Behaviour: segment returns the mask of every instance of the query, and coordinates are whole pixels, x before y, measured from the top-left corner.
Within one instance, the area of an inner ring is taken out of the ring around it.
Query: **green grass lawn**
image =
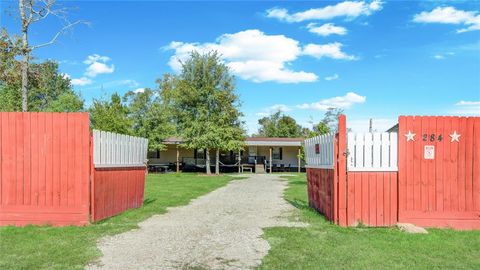
[[[480,231],[460,231],[433,229],[429,229],[429,234],[406,234],[394,228],[341,228],[331,224],[322,216],[307,206],[306,179],[305,174],[300,174],[296,176],[288,178],[289,186],[285,193],[285,199],[294,205],[298,210],[296,214],[300,220],[311,224],[306,228],[283,228],[279,227],[266,229],[264,236],[269,242],[272,247],[259,269],[480,269]]]
[[[144,207],[128,211],[120,215],[86,227],[65,227],[59,228],[30,226],[22,228],[10,227],[0,227],[0,269],[81,269],[89,262],[98,258],[101,254],[95,245],[98,239],[106,235],[119,233],[136,228],[138,223],[155,214],[161,214],[166,212],[166,208],[169,207],[188,204],[190,200],[200,196],[227,184],[233,178],[228,176],[204,176],[184,173],[180,174],[173,174],[149,175],[146,182],[145,199]]]

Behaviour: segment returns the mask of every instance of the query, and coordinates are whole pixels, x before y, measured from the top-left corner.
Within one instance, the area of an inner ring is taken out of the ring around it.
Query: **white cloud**
[[[325,111],[330,108],[334,108],[347,109],[356,104],[361,104],[366,101],[366,97],[357,94],[353,92],[349,92],[343,96],[332,97],[334,98],[323,99],[317,102],[308,104],[308,103],[297,105],[298,108],[303,109],[309,109]]]
[[[126,79],[124,80],[120,80],[118,83],[118,84],[127,86],[128,87],[138,87],[139,85],[140,84],[136,81],[131,79]]]
[[[283,35],[268,35],[256,29],[229,34],[224,34],[217,38],[215,43],[195,43],[171,42],[167,48],[175,51],[175,54],[169,59],[169,64],[172,69],[178,72],[181,68],[180,61],[187,59],[192,51],[196,51],[203,53],[214,50],[220,53],[227,66],[231,69],[233,73],[243,79],[258,82],[274,81],[281,83],[289,83],[312,82],[319,78],[314,73],[303,71],[295,71],[286,67],[286,65],[297,59],[302,53],[299,42]]]
[[[256,113],[256,115],[261,117],[268,116],[279,111],[282,112],[287,112],[292,110],[289,106],[282,104],[276,104],[269,107],[265,108],[260,112]]]
[[[462,100],[458,102],[454,105],[461,106],[476,106],[474,105],[480,106],[480,101],[466,101]]]
[[[338,42],[333,42],[335,43],[321,44],[323,45],[315,44],[308,44],[304,47],[303,52],[304,55],[309,55],[316,58],[320,59],[321,58],[326,57],[334,59],[351,60],[355,60],[357,59],[355,56],[346,54],[346,53],[341,50],[342,44]]]
[[[69,74],[65,73],[61,73],[60,75],[65,79],[71,79],[71,76]]]
[[[454,114],[463,115],[480,115],[480,101],[466,101],[462,100],[458,102],[455,105],[457,108],[451,112]]]
[[[368,16],[382,9],[382,1],[375,0],[371,2],[361,1],[346,1],[320,8],[316,8],[310,9],[300,12],[289,14],[288,10],[283,8],[274,8],[267,10],[267,17],[279,19],[279,20],[289,22],[300,22],[308,20],[325,20],[337,17],[346,17],[352,19],[361,16]]]
[[[347,29],[343,27],[334,25],[333,23],[327,23],[320,26],[318,26],[314,23],[311,23],[307,25],[307,30],[308,28],[309,32],[317,34],[322,36],[326,36],[334,34],[341,35],[346,35],[347,33]]]
[[[114,71],[114,65],[107,65],[107,62],[110,61],[110,58],[106,56],[101,56],[97,54],[94,54],[89,56],[82,62],[88,66],[86,70],[85,75],[89,77],[95,77],[99,74],[104,74],[113,73]]]
[[[138,88],[132,91],[132,92],[136,94],[143,93],[145,92],[145,88]]]
[[[108,66],[107,64],[98,62],[95,62],[93,63],[87,67],[85,74],[87,76],[91,77],[95,77],[99,74],[105,74],[112,73],[114,70],[114,65]]]
[[[434,55],[433,58],[434,58],[438,60],[442,60],[446,58],[448,56],[452,56],[456,53],[451,52],[448,52],[444,53],[439,53]]]
[[[413,21],[420,23],[434,23],[449,24],[462,25],[466,27],[466,28],[457,29],[457,32],[460,33],[471,31],[480,30],[480,14],[476,11],[470,11],[458,10],[453,7],[448,6],[446,7],[438,7],[430,11],[424,11],[420,13],[415,15]]]
[[[335,75],[325,77],[325,80],[329,81],[338,79],[339,77],[339,75],[337,74],[333,74]]]
[[[97,54],[92,54],[94,55],[87,56],[87,59],[83,61],[83,63],[88,65],[92,64],[96,62],[102,62],[104,63],[111,60],[109,57],[105,56],[101,56]]]
[[[90,78],[84,77],[80,77],[82,78],[73,79],[71,80],[71,84],[75,86],[85,86],[93,83],[93,82]]]

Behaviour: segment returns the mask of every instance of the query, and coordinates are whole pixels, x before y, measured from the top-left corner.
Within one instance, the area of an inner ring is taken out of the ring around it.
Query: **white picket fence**
[[[93,141],[94,165],[96,168],[127,167],[132,167],[145,166],[147,160],[148,140],[144,138],[131,136],[108,132],[97,130],[93,130]]]
[[[397,156],[398,144],[397,133],[348,133],[347,138],[347,146],[348,156],[347,167],[348,171],[398,171]]]
[[[311,138],[305,140],[305,148],[306,168],[313,168],[334,169],[334,150],[335,134],[330,132],[330,134],[322,135]]]

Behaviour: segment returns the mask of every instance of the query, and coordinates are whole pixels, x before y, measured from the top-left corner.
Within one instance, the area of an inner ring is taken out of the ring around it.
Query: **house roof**
[[[179,144],[183,142],[183,140],[181,138],[177,137],[170,137],[166,139],[162,142],[165,144]]]
[[[304,138],[291,138],[269,137],[249,137],[251,138],[246,138],[245,143],[248,146],[301,146],[304,140]]]
[[[304,138],[290,138],[270,137],[249,137],[245,139],[245,144],[248,146],[301,146],[304,140]],[[170,137],[163,141],[164,144],[179,144],[183,142],[182,138],[176,137]]]

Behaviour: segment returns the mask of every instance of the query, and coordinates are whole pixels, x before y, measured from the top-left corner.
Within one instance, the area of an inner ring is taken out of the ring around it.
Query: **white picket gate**
[[[348,171],[398,171],[397,159],[398,141],[397,133],[347,133],[347,146],[348,156],[347,167]]]
[[[97,168],[128,167],[134,167],[145,166],[147,160],[148,140],[144,138],[125,135],[97,130],[93,130],[93,140],[94,166]]]
[[[314,137],[305,140],[305,148],[306,168],[313,168],[334,169],[334,152],[335,134],[331,133]]]

